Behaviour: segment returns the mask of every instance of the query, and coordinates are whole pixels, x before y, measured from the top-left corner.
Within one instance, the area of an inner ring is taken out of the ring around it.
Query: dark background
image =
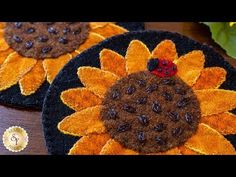
[[[0,106],[0,139],[1,139],[3,133],[8,127],[13,126],[20,126],[25,129],[28,133],[29,137],[29,143],[25,150],[19,153],[12,153],[5,149],[1,140],[0,143],[0,154],[47,154],[47,151],[45,145],[42,128],[41,121],[41,113],[28,110],[19,110],[7,107]],[[218,52],[222,54],[229,63],[235,67],[236,67],[236,60],[233,59],[227,56],[223,50],[210,38],[210,33],[207,27],[203,25],[197,23],[187,22],[150,22],[145,24],[146,29],[160,30],[165,30],[179,33],[187,36],[199,42],[208,44],[213,46]]]

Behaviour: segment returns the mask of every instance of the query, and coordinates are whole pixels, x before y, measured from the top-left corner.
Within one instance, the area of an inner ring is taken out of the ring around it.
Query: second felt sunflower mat
[[[23,108],[29,108],[39,110],[41,110],[43,102],[47,89],[63,66],[74,57],[83,51],[96,44],[112,36],[128,32],[134,30],[144,30],[144,24],[142,23],[131,22],[125,23],[121,22],[117,23],[101,22],[20,22],[1,22],[0,25],[0,104]]]

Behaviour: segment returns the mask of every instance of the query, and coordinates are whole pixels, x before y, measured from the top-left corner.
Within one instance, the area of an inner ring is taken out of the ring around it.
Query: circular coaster
[[[20,91],[19,85],[17,84],[4,91],[0,91],[0,104],[16,107],[23,108],[28,108],[37,110],[41,110],[42,108],[44,97],[48,89],[49,85],[49,83],[45,81],[43,84],[34,94],[27,96],[22,95]],[[139,30],[143,30],[144,28],[144,23],[138,22],[126,22],[119,23],[121,22],[117,23],[117,24],[125,28],[130,31]]]
[[[65,117],[75,112],[69,108],[61,102],[60,96],[61,92],[70,88],[83,87],[77,75],[77,69],[81,66],[90,66],[100,68],[99,54],[102,49],[107,48],[117,52],[124,56],[127,48],[130,42],[135,39],[139,40],[146,44],[150,51],[152,51],[156,45],[158,43],[163,40],[168,39],[172,40],[176,45],[177,51],[179,55],[185,54],[193,50],[201,50],[204,52],[206,60],[205,67],[216,66],[224,68],[227,72],[227,76],[226,81],[222,84],[220,88],[231,90],[236,90],[236,70],[229,63],[225,61],[223,57],[216,52],[210,47],[206,45],[201,44],[193,40],[181,35],[177,33],[173,33],[164,31],[142,31],[138,32],[132,32],[125,34],[113,37],[104,41],[92,48],[88,50],[72,60],[63,68],[50,87],[47,93],[44,104],[43,108],[42,117],[42,121],[44,129],[44,133],[49,154],[67,154],[69,150],[78,139],[79,138],[66,135],[62,134],[57,128],[57,124]],[[229,135],[231,136],[226,136],[236,148],[236,135]]]

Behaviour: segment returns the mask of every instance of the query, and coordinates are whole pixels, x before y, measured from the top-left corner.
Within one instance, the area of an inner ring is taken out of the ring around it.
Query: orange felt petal
[[[176,147],[177,148],[173,148],[165,152],[158,153],[161,155],[181,155],[181,154],[180,150]]]
[[[71,53],[70,54],[72,55],[72,59],[73,58],[80,54],[80,52],[75,50],[76,51],[74,51]]]
[[[42,60],[38,60],[35,66],[25,75],[19,80],[19,83],[22,95],[30,95],[36,92],[38,88],[42,85],[45,80],[46,74],[43,67]]]
[[[70,54],[65,54],[67,55],[63,55],[57,58],[50,58],[43,60],[43,65],[45,72],[46,70],[47,77],[47,81],[51,84],[54,79],[59,72],[64,66],[66,64],[72,59],[72,55]]]
[[[3,38],[4,40],[4,29],[0,29],[0,38]]]
[[[126,32],[127,32],[129,31],[124,28],[117,25],[111,23],[107,23],[106,25],[93,29],[91,31],[100,35],[106,38],[113,37],[111,36],[122,34]]]
[[[10,54],[14,52],[14,50],[10,48],[8,48],[8,49],[4,51],[0,51],[0,67],[9,55]]]
[[[78,70],[78,74],[79,78],[85,87],[87,88],[100,97],[102,97],[103,98],[108,88],[109,89],[119,78],[119,77],[112,73],[107,71],[104,71],[98,68],[92,67],[80,67]]]
[[[221,89],[208,89],[204,90],[196,90],[194,91],[200,103],[201,112],[202,116],[204,116],[221,113],[226,112],[235,108],[236,108],[236,91],[225,90]]]
[[[84,43],[80,45],[78,49],[75,51],[80,52],[81,52],[97,44],[105,39],[104,37],[98,34],[91,32],[90,32],[87,38],[84,42]]]
[[[209,67],[211,68],[206,68],[202,70],[201,74],[194,85],[193,84],[193,89],[197,90],[204,89],[210,89],[217,88],[225,81],[227,72],[222,68],[218,67]]]
[[[163,152],[155,153],[151,153],[147,155],[181,155],[181,153],[179,149],[180,148],[175,147],[177,148],[173,148],[167,151]]]
[[[79,111],[86,108],[91,107],[98,105],[100,105],[102,101],[100,98],[90,91],[88,89],[84,88],[74,88],[65,91],[61,93],[61,99],[63,103],[72,109],[76,111]]]
[[[61,121],[58,125],[58,129],[64,133],[64,134],[68,134],[76,136],[83,136],[87,135],[91,133],[103,133],[105,132],[105,128],[103,123],[100,119],[100,114],[101,106],[93,106],[95,107],[90,107],[80,111],[81,112],[76,112],[68,116]]]
[[[4,28],[5,24],[4,22],[0,22],[0,52],[4,51],[10,48],[10,47],[5,40],[4,35],[4,30],[1,28]]]
[[[198,50],[190,52],[189,53],[183,56],[182,56],[177,60],[176,61],[178,71],[177,74],[181,79],[189,85],[192,86],[196,81],[200,75],[204,67],[205,57],[202,51],[196,51]]]
[[[124,57],[117,53],[111,50],[105,49],[103,49],[100,53],[100,58],[101,68],[102,70],[109,71],[117,75],[122,77],[123,76],[127,75],[125,65],[126,67],[126,63]]]
[[[132,41],[131,41],[127,50],[125,58],[126,60],[126,70],[128,74],[136,72],[143,71],[147,70],[147,63],[149,59],[151,56],[151,54],[149,50],[145,44],[138,40],[134,40]]]
[[[199,155],[201,154],[197,152],[190,149],[183,145],[183,146],[178,147],[180,151],[181,154],[184,155]]]
[[[106,143],[109,139],[109,135],[105,134],[97,134],[99,135],[89,134],[91,135],[84,136],[74,144],[74,145],[70,150],[69,155],[98,155],[102,148]]]
[[[0,22],[0,29],[3,29],[5,27],[6,23],[4,22]]]
[[[7,57],[7,58],[3,64],[0,69],[0,91],[4,90],[16,84],[26,73],[30,71],[37,62],[37,60],[30,58],[24,58],[15,52],[11,54]]]
[[[161,42],[160,42],[152,52],[152,57],[155,58],[164,59],[168,60],[173,61],[178,57],[175,44],[170,40],[165,40]]]
[[[224,113],[218,114],[207,116],[205,116],[201,118],[201,122],[206,124],[213,128],[219,132],[224,135],[232,134],[236,134],[236,115],[228,112]]]
[[[132,150],[128,149],[126,149],[123,147],[117,142],[113,139],[108,140],[107,142],[102,149],[100,153],[102,155],[138,155],[138,153]]]
[[[10,46],[8,44],[5,40],[4,37],[0,37],[0,53],[1,51],[5,51],[5,50],[9,49]]]
[[[108,24],[109,23],[111,22],[90,22],[89,25],[91,29],[96,29],[94,28],[102,27]]]
[[[202,123],[200,123],[197,131],[196,134],[191,137],[185,144],[185,146],[197,152],[204,154],[212,155],[215,154],[226,154],[236,154],[233,145],[218,132],[207,125]]]

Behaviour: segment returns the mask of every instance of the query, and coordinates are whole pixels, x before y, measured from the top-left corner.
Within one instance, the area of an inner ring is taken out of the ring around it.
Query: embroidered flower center
[[[14,22],[10,22],[6,24],[4,36],[6,41],[9,45],[11,47],[20,54],[25,57],[36,58],[34,59],[54,58],[58,57],[64,54],[69,53],[77,49],[85,40],[88,37],[89,27],[88,23],[74,22]]]
[[[164,151],[183,144],[190,137],[194,134],[198,127],[200,115],[200,110],[199,103],[192,89],[179,78],[175,76],[160,78],[153,74],[147,71],[131,74],[117,81],[107,92],[103,101],[103,108],[101,112],[101,117],[110,136],[127,148],[144,153],[151,153]]]

